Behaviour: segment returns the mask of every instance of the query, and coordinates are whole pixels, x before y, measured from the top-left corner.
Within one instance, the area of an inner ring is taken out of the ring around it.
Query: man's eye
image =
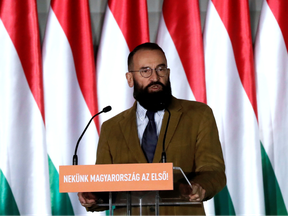
[[[149,69],[142,69],[141,72],[144,73],[148,73],[149,71]]]
[[[160,72],[166,71],[164,70],[167,68],[164,67],[158,67],[156,70]]]

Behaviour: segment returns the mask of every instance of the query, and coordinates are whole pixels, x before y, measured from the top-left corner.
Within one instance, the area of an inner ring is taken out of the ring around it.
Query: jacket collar
[[[137,102],[134,102],[133,106],[129,109],[127,111],[123,117],[123,119],[119,122],[123,135],[125,139],[125,142],[131,152],[138,163],[147,163],[146,157],[145,156],[140,145],[139,139],[138,136],[136,118],[136,110]]]
[[[168,147],[179,123],[180,118],[182,114],[181,108],[182,109],[181,105],[179,102],[179,100],[174,97],[172,97],[171,103],[168,108],[171,114],[169,123],[166,135],[165,144],[165,151],[167,151]],[[166,110],[164,116],[162,123],[161,131],[160,132],[156,149],[153,161],[157,163],[161,162],[161,157],[163,150],[163,141],[168,119],[169,114]]]
[[[129,109],[127,111],[123,117],[123,119],[119,122],[126,144],[138,163],[147,163],[147,161],[140,145],[137,129],[136,116],[136,110],[137,102],[134,102],[133,106]],[[175,131],[178,125],[182,113],[181,109],[182,109],[181,105],[179,102],[179,100],[174,97],[172,97],[171,103],[168,108],[171,114],[165,141],[165,151],[168,148]],[[169,115],[166,110],[164,115],[161,129],[158,140],[153,162],[157,163],[161,161],[161,157],[163,149],[163,140]]]

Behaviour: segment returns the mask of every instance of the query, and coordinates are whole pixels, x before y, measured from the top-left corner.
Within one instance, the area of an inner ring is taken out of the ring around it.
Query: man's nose
[[[160,77],[155,69],[152,69],[152,73],[150,77],[150,80],[155,81],[159,81],[160,79]]]

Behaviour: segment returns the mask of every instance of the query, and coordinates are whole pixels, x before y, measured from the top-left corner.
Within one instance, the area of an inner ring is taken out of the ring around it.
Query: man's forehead
[[[155,63],[164,65],[163,64],[167,65],[166,64],[166,58],[162,51],[160,50],[140,50],[136,52],[134,56],[133,61],[135,65],[138,64]]]

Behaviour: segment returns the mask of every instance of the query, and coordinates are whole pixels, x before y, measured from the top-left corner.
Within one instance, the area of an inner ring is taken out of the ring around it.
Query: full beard
[[[140,104],[142,106],[147,110],[156,112],[160,110],[162,110],[166,108],[170,105],[171,99],[172,97],[170,80],[167,81],[166,85],[165,85],[160,82],[153,82],[151,83],[143,89],[141,89],[137,82],[134,79],[134,91],[133,95],[134,97]],[[148,92],[148,88],[154,84],[158,84],[162,86],[162,90],[157,92]]]

